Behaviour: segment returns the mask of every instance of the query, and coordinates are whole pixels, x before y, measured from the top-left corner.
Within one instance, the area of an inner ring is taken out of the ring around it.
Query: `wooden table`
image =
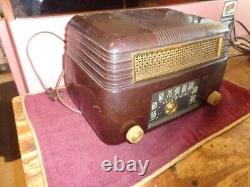
[[[201,146],[171,167],[147,182],[144,186],[173,186],[184,187],[205,186],[209,187],[214,186],[220,186],[224,187],[229,186],[250,186],[250,115],[235,127],[211,140]],[[35,144],[36,140],[32,133],[32,128],[29,124],[29,122],[25,117],[22,104],[22,97],[17,97],[13,99],[13,105],[15,116],[22,161],[27,186],[46,186],[46,180],[41,161],[40,153]],[[225,75],[225,79],[229,80],[237,84],[250,89],[250,62],[247,57],[237,57],[229,60]],[[236,54],[236,51],[231,51],[229,56]]]

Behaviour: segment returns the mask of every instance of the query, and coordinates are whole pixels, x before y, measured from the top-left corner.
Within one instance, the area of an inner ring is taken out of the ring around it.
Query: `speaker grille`
[[[132,54],[132,62],[133,82],[136,82],[155,77],[163,75],[174,72],[206,62],[221,57],[221,50],[223,41],[223,37],[214,37],[212,38],[208,38],[196,41],[188,42],[156,49],[141,52]]]

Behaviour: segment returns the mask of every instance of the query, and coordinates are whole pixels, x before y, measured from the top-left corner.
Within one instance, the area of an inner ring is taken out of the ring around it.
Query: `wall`
[[[36,92],[43,91],[41,86],[33,71],[27,58],[26,47],[28,41],[31,36],[36,33],[42,31],[48,31],[52,32],[56,34],[62,38],[64,38],[64,30],[65,26],[69,20],[73,16],[59,16],[55,17],[51,17],[30,19],[19,19],[11,21],[10,24],[20,60],[20,62],[28,88],[28,92],[32,93]],[[39,35],[32,40],[29,47],[30,55],[34,65],[42,79],[47,87],[55,87],[56,83],[61,71],[62,67],[62,57],[64,50],[64,43],[53,36],[47,34]]]
[[[16,46],[18,55],[20,59],[20,63],[23,71],[28,88],[28,92],[32,93],[42,91],[41,87],[31,68],[26,55],[26,45],[29,38],[35,33],[41,31],[50,31],[55,33],[62,37],[64,36],[64,30],[65,26],[69,20],[72,16],[69,15],[65,16],[48,17],[40,18],[17,19],[10,22],[10,26],[11,30]],[[31,50],[30,50],[32,58],[36,67],[38,67],[39,73],[47,86],[54,87],[57,79],[61,70],[62,66],[63,43],[49,35],[44,35],[36,38],[31,44]],[[224,1],[220,0],[216,1],[211,1],[194,3],[184,4],[169,6],[168,7],[188,13],[198,15],[216,20],[219,20],[223,9]],[[248,19],[250,15],[249,8],[250,10],[250,0],[239,0],[239,2],[236,15],[236,19],[238,19],[245,23],[248,28],[250,28],[250,23]],[[10,64],[14,70],[18,68],[17,64],[18,64],[15,60],[11,60]],[[22,80],[17,77],[16,80],[20,85]],[[244,34],[241,29],[239,34]]]

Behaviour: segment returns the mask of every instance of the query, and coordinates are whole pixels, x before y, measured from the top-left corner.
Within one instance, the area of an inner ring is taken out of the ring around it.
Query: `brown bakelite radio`
[[[80,14],[73,17],[69,22],[66,28],[66,48],[64,58],[65,81],[70,95],[100,139],[107,144],[117,144],[127,140],[132,143],[139,142],[145,133],[206,103],[216,105],[220,99],[220,95],[217,91],[223,78],[227,57],[226,50],[228,29],[220,23],[197,16],[185,14],[174,10],[163,8],[151,8],[147,9],[120,10]]]

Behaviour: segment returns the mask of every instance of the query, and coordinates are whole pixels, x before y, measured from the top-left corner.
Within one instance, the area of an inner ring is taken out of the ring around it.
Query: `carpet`
[[[218,106],[214,107],[207,105],[198,109],[146,134],[143,140],[137,144],[129,144],[125,142],[119,145],[107,145],[100,141],[91,128],[83,116],[70,111],[59,103],[50,101],[45,94],[41,94],[29,95],[24,98],[24,102],[27,116],[33,129],[41,153],[42,161],[48,185],[52,187],[57,186],[130,186],[137,183],[142,184],[160,172],[172,165],[185,155],[204,143],[208,140],[231,128],[236,124],[235,121],[249,114],[250,110],[250,91],[236,85],[227,81],[223,81],[220,91],[223,96],[222,102]],[[150,161],[149,165],[144,176],[139,176],[140,171],[134,172],[125,171],[116,173],[113,169],[111,172],[105,172],[102,168],[102,163],[105,159],[114,162],[114,156],[123,161],[135,160]],[[66,102],[71,102],[68,97]]]

